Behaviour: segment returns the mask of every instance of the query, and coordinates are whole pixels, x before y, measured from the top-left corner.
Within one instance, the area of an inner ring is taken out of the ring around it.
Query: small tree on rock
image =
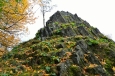
[[[45,16],[46,12],[50,12],[55,5],[51,5],[50,2],[51,4],[51,0],[40,0],[39,4],[41,8],[42,18],[43,16],[43,24],[44,28],[46,25],[45,20]]]

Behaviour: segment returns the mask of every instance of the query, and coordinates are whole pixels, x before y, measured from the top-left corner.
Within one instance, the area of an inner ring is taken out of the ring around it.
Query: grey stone
[[[75,36],[76,34],[74,30],[70,27],[66,27],[68,28],[64,29],[64,35],[67,36]]]
[[[88,46],[84,40],[80,40],[78,41],[77,41],[76,45],[80,45],[79,46],[86,55],[89,51],[88,48]]]
[[[66,61],[61,63],[57,65],[57,70],[59,71],[58,76],[69,76],[67,70],[69,66],[70,66],[72,62],[70,60],[66,60]]]
[[[110,57],[115,59],[115,51],[110,51],[109,54]]]
[[[86,29],[82,26],[80,26],[77,28],[80,34],[84,36],[88,36],[89,34]]]
[[[90,24],[86,21],[83,21],[83,23],[86,27],[90,28]]]
[[[98,66],[94,68],[98,75],[99,74],[102,76],[108,76],[106,73],[106,72],[101,65],[98,65]]]
[[[84,40],[80,40],[75,44],[79,45],[82,49],[87,49],[88,47],[85,41]]]
[[[55,46],[57,49],[62,48],[64,48],[65,47],[63,43],[61,43]]]
[[[73,52],[71,57],[74,63],[82,67],[86,64],[83,63],[85,63],[84,60],[84,54],[80,46],[78,44],[75,48],[75,51]]]
[[[86,58],[87,60],[93,64],[96,64],[101,65],[101,64],[98,59],[93,55],[95,54],[90,53]]]
[[[99,30],[97,28],[93,28],[91,31],[94,36],[99,37],[100,37],[100,33],[101,34]]]
[[[75,20],[80,22],[82,20],[77,16],[79,15],[75,14],[74,17]]]
[[[61,51],[56,53],[57,56],[62,57],[64,56],[66,52],[64,51],[66,50],[61,50]]]

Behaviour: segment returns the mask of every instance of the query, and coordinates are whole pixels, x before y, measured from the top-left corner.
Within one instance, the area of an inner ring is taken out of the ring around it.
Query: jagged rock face
[[[71,36],[80,35],[94,37],[94,36],[99,37],[100,37],[101,34],[99,30],[96,28],[91,29],[91,28],[90,24],[78,17],[77,14],[74,15],[68,12],[60,11],[62,12],[57,11],[54,15],[49,18],[51,19],[47,21],[46,25],[47,26],[39,30],[37,34],[36,33],[36,38],[38,38],[42,36],[43,40],[44,39],[47,37],[49,37],[55,34],[63,36]],[[89,32],[90,30],[90,34]]]
[[[98,29],[93,27],[89,25],[89,23],[83,20],[77,16],[77,14],[74,15],[68,12],[60,11],[62,12],[58,11],[53,15],[51,16],[50,20],[48,20],[45,27],[39,30],[38,31],[35,38],[29,41],[23,43],[14,48],[12,51],[7,54],[3,55],[2,59],[1,57],[2,62],[0,64],[1,67],[4,64],[4,67],[2,67],[0,69],[6,72],[10,75],[33,76],[114,76],[115,74],[115,42],[114,42],[110,39],[104,36]],[[8,68],[10,64],[13,67]]]

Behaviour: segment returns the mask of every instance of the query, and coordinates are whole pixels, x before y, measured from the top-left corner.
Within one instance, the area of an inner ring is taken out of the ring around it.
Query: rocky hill
[[[97,28],[92,27],[89,23],[82,19],[77,16],[77,14],[74,15],[68,12],[60,11],[62,12],[58,11],[54,14],[53,14],[47,22],[45,27],[40,29],[37,33],[35,38],[23,43],[19,44],[18,46],[14,47],[12,51],[5,54],[0,58],[0,76],[115,76],[115,42],[112,40],[103,35]]]

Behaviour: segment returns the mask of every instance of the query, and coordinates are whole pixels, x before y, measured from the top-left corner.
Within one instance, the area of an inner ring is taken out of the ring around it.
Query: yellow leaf
[[[105,60],[100,63],[103,65],[105,65],[106,64]]]
[[[112,69],[115,73],[115,66],[113,66]]]
[[[2,72],[2,69],[0,67],[0,72]]]
[[[95,64],[91,64],[90,63],[89,68],[93,68],[99,65]]]
[[[42,76],[51,76],[49,74],[45,74]]]
[[[11,69],[10,73],[12,74],[13,72]]]

